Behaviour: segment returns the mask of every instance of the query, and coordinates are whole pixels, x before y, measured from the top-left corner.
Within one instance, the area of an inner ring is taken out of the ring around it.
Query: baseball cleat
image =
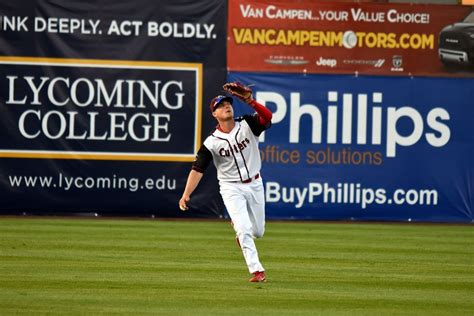
[[[248,281],[250,282],[266,282],[266,278],[265,273],[264,271],[258,271],[253,273],[254,276]]]

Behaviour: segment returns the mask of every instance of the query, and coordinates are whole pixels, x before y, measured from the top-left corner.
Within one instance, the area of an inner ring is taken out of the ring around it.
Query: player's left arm
[[[251,106],[256,112],[258,116],[258,120],[261,125],[265,126],[266,129],[270,127],[271,123],[272,116],[272,112],[267,108],[252,98],[250,102],[248,102],[249,106]]]
[[[271,126],[272,112],[264,106],[256,101],[252,99],[247,103],[257,112],[252,115],[244,115],[243,118],[248,124],[254,135],[258,137],[258,136],[262,135],[260,134]]]
[[[239,98],[253,108],[257,112],[253,116],[245,115],[243,117],[247,122],[251,128],[254,135],[259,136],[264,130],[269,128],[271,125],[272,114],[270,110],[256,101],[253,97],[252,89],[248,86],[244,85],[239,82],[235,81],[223,85],[223,89],[228,93]]]

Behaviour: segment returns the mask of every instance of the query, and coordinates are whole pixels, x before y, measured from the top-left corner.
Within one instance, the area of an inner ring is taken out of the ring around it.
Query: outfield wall
[[[370,220],[472,222],[474,201],[473,67],[444,66],[438,55],[440,33],[448,26],[461,20],[472,11],[471,7],[391,4],[246,1],[201,1],[192,5],[140,0],[132,3],[124,1],[107,7],[96,1],[73,2],[59,6],[43,1],[29,0],[1,5],[0,44],[1,170],[1,213],[92,213],[116,215],[148,215],[172,217],[225,217],[226,213],[219,194],[214,168],[209,168],[190,202],[190,211],[184,214],[177,208],[195,152],[216,124],[208,110],[209,99],[222,92],[221,86],[227,79],[255,84],[255,97],[274,112],[273,127],[261,137],[262,172],[266,187],[267,219]],[[245,105],[236,102],[235,110],[239,114],[249,111]]]

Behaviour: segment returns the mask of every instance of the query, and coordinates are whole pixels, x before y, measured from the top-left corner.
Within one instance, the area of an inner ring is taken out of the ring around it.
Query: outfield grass
[[[247,282],[249,276],[239,249],[236,245],[232,228],[227,222],[89,219],[0,218],[0,315],[102,315],[160,315],[419,315],[474,315],[474,226],[394,224],[365,224],[268,222],[266,236],[257,242],[261,259],[267,270],[268,283],[254,284]]]

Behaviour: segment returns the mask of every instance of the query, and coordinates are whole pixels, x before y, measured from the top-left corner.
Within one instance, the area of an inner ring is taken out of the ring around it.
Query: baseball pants
[[[261,177],[248,183],[220,182],[220,192],[230,217],[233,223],[233,226],[240,244],[249,272],[253,273],[257,271],[265,271],[259,259],[254,239],[263,237],[265,228],[265,210],[264,189]]]

